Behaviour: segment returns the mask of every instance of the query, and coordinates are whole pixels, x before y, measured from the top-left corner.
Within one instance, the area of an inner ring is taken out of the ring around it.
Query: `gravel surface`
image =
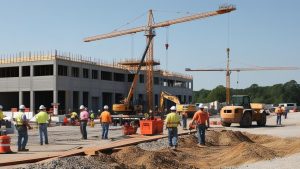
[[[104,154],[100,154],[99,156],[92,157],[86,156],[88,157],[82,156],[76,156],[64,158],[59,158],[55,160],[52,160],[48,162],[42,163],[30,164],[25,167],[21,167],[17,169],[95,169],[93,168],[102,169],[121,169],[126,167],[122,165],[117,163],[109,156]]]
[[[255,163],[249,164],[245,164],[238,167],[235,169],[248,169],[252,168],[271,169],[294,169],[299,168],[300,164],[300,153],[298,153],[287,157],[281,158],[276,158],[271,160],[265,161],[260,161]]]

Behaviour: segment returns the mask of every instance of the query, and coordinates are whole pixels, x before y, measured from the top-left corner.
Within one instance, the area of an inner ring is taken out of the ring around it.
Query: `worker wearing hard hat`
[[[192,123],[196,123],[197,124],[198,138],[198,146],[201,147],[205,147],[205,131],[207,126],[206,126],[206,122],[209,123],[208,119],[209,119],[208,113],[204,111],[204,105],[202,104],[200,104],[199,107],[200,110],[195,113],[193,117]]]
[[[82,139],[85,139],[86,141],[87,137],[87,129],[86,131],[87,123],[89,118],[89,114],[86,110],[85,106],[83,105],[81,105],[79,109],[80,109],[80,130],[82,135]]]
[[[177,148],[178,132],[178,125],[182,125],[180,123],[180,117],[176,112],[176,107],[174,106],[170,107],[171,113],[168,114],[166,118],[166,127],[168,130],[168,137],[169,147],[173,149],[175,149]]]
[[[4,106],[0,105],[0,129],[3,123],[4,126],[5,124],[4,123],[4,119],[5,115],[3,113],[3,107]]]
[[[40,143],[40,145],[43,145],[43,134],[45,139],[45,144],[48,144],[48,136],[47,127],[47,123],[49,119],[49,116],[47,112],[46,111],[46,107],[44,105],[40,105],[39,110],[40,110],[38,114],[35,115],[35,117],[39,127]]]
[[[30,129],[31,129],[31,127],[28,122],[27,118],[25,114],[25,107],[24,105],[20,105],[19,107],[19,111],[16,115],[15,118],[16,124],[16,128],[18,132],[18,144],[17,142],[18,147],[18,151],[29,151],[29,149],[26,149],[26,147],[28,139],[28,132],[27,128]]]
[[[282,105],[278,106],[275,110],[276,116],[277,114],[276,124],[280,126],[281,126],[281,117],[283,114],[284,110]]]
[[[71,124],[75,124],[75,121],[78,117],[77,113],[74,111],[75,112],[71,112],[70,116]]]
[[[108,112],[109,108],[106,104],[104,107],[104,111],[101,113],[100,118],[100,122],[102,126],[102,139],[108,139],[108,135],[109,125],[112,121],[111,115],[109,111]]]

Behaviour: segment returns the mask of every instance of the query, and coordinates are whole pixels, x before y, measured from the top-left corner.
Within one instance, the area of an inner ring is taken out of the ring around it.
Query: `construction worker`
[[[91,109],[90,114],[90,126],[93,127],[94,127],[94,122],[95,116],[93,111]]]
[[[199,106],[199,110],[194,114],[192,122],[193,123],[197,125],[198,137],[198,146],[201,147],[205,147],[205,131],[208,126],[206,126],[206,122],[208,123],[207,125],[209,125],[209,118],[208,113],[204,111],[204,107],[203,104],[200,104]]]
[[[44,105],[40,105],[39,110],[41,111],[36,115],[35,116],[35,117],[39,127],[40,143],[40,145],[43,145],[43,134],[45,138],[45,144],[48,144],[48,138],[47,125],[48,127],[47,123],[49,119],[49,116],[47,112],[46,111],[46,107]]]
[[[109,111],[108,110],[109,108],[106,104],[104,107],[104,111],[101,113],[100,118],[100,122],[102,126],[102,139],[108,139],[108,135],[109,125],[112,121],[111,115]]]
[[[33,128],[29,125],[27,118],[25,114],[25,107],[24,105],[20,105],[19,107],[19,111],[16,115],[15,118],[16,124],[16,128],[18,132],[18,141],[17,143],[18,147],[18,151],[29,151],[29,149],[26,149],[26,147],[28,139],[28,132],[27,128],[29,129]]]
[[[3,113],[3,107],[4,106],[0,105],[0,129],[3,123],[3,125],[5,125],[4,121],[5,123],[4,119],[5,115]]]
[[[283,113],[283,108],[282,107],[284,106],[278,106],[275,110],[275,112],[277,116],[276,123],[277,125],[281,125],[281,117]]]
[[[183,111],[185,112],[182,112],[182,116],[181,114],[182,118],[183,126],[183,130],[187,130],[187,112]]]
[[[87,138],[87,129],[86,131],[87,123],[89,118],[89,114],[86,110],[85,106],[83,105],[81,105],[79,109],[80,109],[80,128],[82,136],[83,137],[81,138],[86,140]]]
[[[73,124],[75,124],[75,120],[79,117],[78,116],[76,112],[72,112],[70,118],[71,120],[71,124],[75,125]]]
[[[177,148],[178,132],[178,125],[182,125],[180,123],[180,117],[176,112],[176,107],[174,106],[170,107],[171,113],[168,114],[166,118],[166,127],[168,131],[168,137],[169,147],[173,149],[175,149]]]

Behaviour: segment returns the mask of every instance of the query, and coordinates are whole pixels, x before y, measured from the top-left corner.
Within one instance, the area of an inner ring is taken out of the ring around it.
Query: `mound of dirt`
[[[273,137],[265,135],[257,135],[236,131],[226,131],[207,131],[206,137],[207,147],[203,148],[197,146],[198,141],[196,135],[179,136],[179,146],[177,150],[171,150],[167,148],[167,139],[163,139],[156,141],[140,144],[136,146],[131,146],[125,147],[120,150],[108,155],[102,154],[100,152],[99,156],[93,157],[72,157],[64,158],[38,164],[28,165],[27,169],[44,168],[101,168],[109,168],[140,169],[149,169],[158,168],[162,169],[175,168],[223,168],[227,166],[236,166],[262,160],[268,160],[294,153],[300,152],[300,138],[288,139]]]
[[[236,145],[242,142],[246,142],[253,143],[253,141],[247,136],[241,132],[239,131],[229,131],[225,130],[220,132],[218,131],[208,131],[206,136],[206,140],[208,144],[208,145],[221,146],[225,146]]]

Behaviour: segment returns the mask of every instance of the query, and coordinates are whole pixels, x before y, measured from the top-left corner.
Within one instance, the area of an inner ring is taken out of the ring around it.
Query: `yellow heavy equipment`
[[[176,105],[177,112],[182,113],[182,112],[186,112],[188,116],[188,117],[192,117],[193,115],[197,110],[195,105],[193,104],[180,104],[180,100],[175,96],[167,92],[163,91],[161,93],[159,108],[159,111],[162,112],[164,111],[164,100],[166,99],[171,101],[175,103]]]
[[[234,95],[232,96],[231,105],[226,106],[222,108],[220,112],[221,120],[222,125],[228,127],[233,123],[239,123],[241,127],[249,127],[252,125],[252,121],[256,121],[258,126],[265,126],[266,124],[266,112],[264,108],[264,104],[260,103],[250,103],[250,97],[246,95]]]

